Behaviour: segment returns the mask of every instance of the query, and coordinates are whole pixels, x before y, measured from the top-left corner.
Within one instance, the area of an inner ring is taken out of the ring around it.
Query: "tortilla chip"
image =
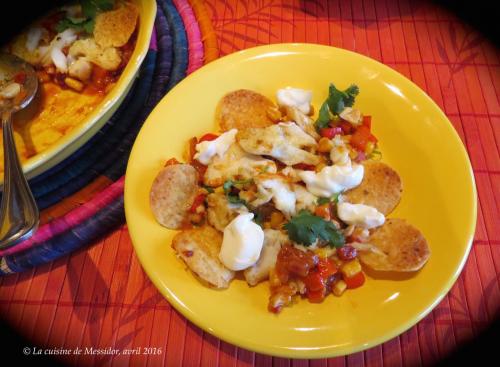
[[[365,170],[363,180],[360,185],[355,188],[344,193],[343,197],[347,202],[355,204],[362,204],[374,207],[380,212],[386,215],[390,214],[398,204],[401,198],[402,192],[402,182],[397,172],[384,163],[375,161],[368,161],[363,163]]]
[[[272,125],[280,119],[281,115],[277,106],[270,100],[266,97],[258,93],[248,90],[241,89],[227,94],[222,98],[217,107],[216,114],[216,118],[223,132],[235,128],[239,130],[251,127],[266,127]]]
[[[372,245],[376,247],[376,251],[360,251],[358,256],[362,263],[368,267],[376,271],[410,272],[419,270],[427,261],[430,255],[430,250],[426,240],[421,232],[416,228],[402,219],[391,218],[387,220],[385,224],[373,231],[368,242]]]
[[[162,169],[156,177],[152,185],[150,193],[150,205],[155,217],[160,224],[170,229],[181,229],[187,221],[188,212],[198,192],[198,174],[195,168],[188,164],[178,164],[168,166]]]
[[[235,273],[224,266],[218,257],[222,244],[223,236],[217,230],[210,226],[204,226],[202,227],[185,230],[177,234],[173,239],[172,246],[176,251],[181,259],[185,262],[191,271],[208,284],[217,288],[227,288],[234,277]]]
[[[96,17],[94,29],[93,33],[96,43],[104,48],[111,47],[120,47],[126,44],[135,30],[139,14],[137,7],[133,3],[125,2],[118,9],[104,12],[100,14]]]

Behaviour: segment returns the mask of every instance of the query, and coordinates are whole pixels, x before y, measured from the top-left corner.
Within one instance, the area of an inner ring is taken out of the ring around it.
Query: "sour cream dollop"
[[[353,204],[345,202],[337,204],[337,213],[340,219],[344,222],[350,225],[356,225],[363,228],[368,229],[374,228],[382,225],[385,221],[385,216],[381,213],[375,208],[367,205],[361,204]]]
[[[217,138],[211,141],[204,141],[196,145],[196,149],[197,153],[193,156],[201,163],[207,165],[211,163],[212,159],[216,156],[222,158],[228,149],[235,141],[235,137],[237,133],[237,129],[232,129],[222,134]]]
[[[277,102],[280,107],[286,107],[284,106],[294,107],[298,108],[302,113],[306,114],[306,115],[310,113],[310,109],[312,97],[312,91],[295,88],[288,87],[283,89],[279,89],[277,92]]]
[[[314,195],[321,197],[329,197],[340,192],[356,187],[361,183],[364,173],[364,166],[357,164],[349,164],[347,165],[339,165],[327,166],[317,173],[313,171],[302,171],[298,173],[299,176],[306,185],[308,191]]]
[[[264,233],[261,227],[252,221],[254,213],[244,213],[239,215],[228,224],[224,230],[222,246],[219,254],[219,258],[226,267],[232,270],[237,271],[245,269],[253,265],[258,261],[264,242]]]

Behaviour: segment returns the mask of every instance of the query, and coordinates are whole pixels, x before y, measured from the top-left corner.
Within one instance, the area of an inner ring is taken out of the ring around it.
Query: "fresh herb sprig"
[[[325,100],[320,108],[318,118],[315,122],[315,125],[318,130],[327,127],[332,119],[336,119],[340,113],[344,110],[345,107],[351,107],[354,105],[356,96],[359,94],[359,87],[353,84],[343,91],[338,89],[331,83],[329,87],[329,93],[327,99]]]
[[[291,218],[289,222],[285,224],[283,228],[287,231],[290,239],[295,242],[306,246],[310,246],[318,240],[322,240],[332,247],[342,247],[345,243],[345,239],[342,233],[337,229],[333,223],[313,214],[307,210],[301,210],[298,214]]]
[[[60,20],[56,27],[56,32],[62,32],[69,28],[75,29],[77,31],[82,31],[87,33],[92,34],[95,24],[95,20],[99,12],[107,11],[113,9],[114,5],[114,0],[78,0],[82,8],[83,17],[79,18],[72,17],[68,16]]]
[[[328,203],[333,203],[337,204],[339,201],[340,195],[344,192],[342,191],[340,192],[335,194],[330,197],[319,197],[317,200],[317,205],[322,205]]]
[[[239,190],[244,185],[252,183],[253,182],[252,178],[247,180],[228,180],[224,182],[223,187],[224,192],[229,202],[233,204],[238,204],[247,205],[246,201],[242,199],[238,195],[233,193],[233,187]]]

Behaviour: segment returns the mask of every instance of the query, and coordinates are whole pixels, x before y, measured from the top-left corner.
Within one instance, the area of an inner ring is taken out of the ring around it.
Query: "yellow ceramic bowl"
[[[281,44],[254,48],[233,54],[207,65],[184,80],[163,99],[148,118],[134,145],[126,173],[125,194],[126,217],[135,250],[146,272],[159,290],[177,310],[198,326],[222,339],[242,347],[267,354],[301,358],[314,358],[348,354],[374,346],[400,334],[422,319],[446,294],[461,271],[471,246],[476,220],[476,190],[469,160],[461,141],[445,115],[427,95],[410,81],[393,70],[369,58],[340,49],[317,45]],[[373,131],[379,139],[383,160],[398,171],[404,183],[402,201],[391,217],[405,218],[419,228],[427,238],[432,254],[428,263],[418,274],[400,279],[369,279],[362,288],[346,292],[342,297],[329,296],[322,304],[312,304],[303,299],[277,316],[266,311],[269,293],[267,281],[251,289],[244,281],[234,280],[228,290],[216,291],[203,286],[189,273],[170,247],[171,239],[176,232],[165,229],[156,222],[149,207],[149,192],[153,179],[167,159],[173,156],[181,160],[184,147],[189,138],[214,130],[214,112],[216,104],[225,93],[240,88],[256,90],[272,98],[279,87],[292,86],[313,90],[316,111],[327,94],[329,81],[342,89],[355,82],[361,91],[355,105],[365,113],[372,116]]]
[[[145,57],[148,51],[153,27],[156,15],[156,2],[153,0],[134,0],[139,9],[139,30],[135,49],[128,63],[116,84],[101,103],[95,108],[93,112],[86,117],[84,121],[50,147],[42,152],[28,159],[23,165],[23,170],[28,178],[33,177],[49,169],[66,158],[74,152],[90,139],[109,119],[117,109],[131,87],[141,64]],[[4,181],[2,176],[0,182]]]

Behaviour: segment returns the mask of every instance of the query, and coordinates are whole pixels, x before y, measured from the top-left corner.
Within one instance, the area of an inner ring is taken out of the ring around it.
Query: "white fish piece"
[[[264,232],[264,244],[258,261],[253,265],[244,271],[244,276],[247,282],[250,286],[254,286],[260,282],[268,279],[270,270],[275,267],[277,256],[282,246],[290,241],[287,235],[279,230],[265,229]]]
[[[259,192],[259,198],[251,204],[257,206],[264,204],[272,199],[276,209],[280,210],[288,219],[295,214],[296,196],[290,184],[283,176],[277,175],[267,175],[263,174],[255,178],[255,182]],[[265,198],[263,203],[261,198]]]
[[[296,124],[292,122],[286,122],[264,128],[251,128],[240,131],[237,136],[237,140],[242,148],[249,153],[259,155],[268,155],[279,160],[289,166],[300,163],[315,165],[320,162],[321,158],[301,148],[309,148],[314,147],[318,144],[315,139],[306,133]]]
[[[214,187],[222,185],[227,179],[250,179],[264,172],[269,173],[277,173],[276,163],[271,160],[263,158],[257,155],[249,154],[242,149],[239,144],[234,143],[227,150],[223,157],[215,157],[207,167],[204,177],[204,184]]]
[[[277,91],[276,96],[279,107],[285,107],[287,106],[296,108],[306,115],[310,113],[311,104],[312,96],[312,91],[298,88],[286,87]]]
[[[204,141],[196,145],[196,149],[197,153],[194,155],[194,159],[197,159],[201,164],[207,165],[211,162],[214,157],[222,158],[231,145],[235,142],[235,137],[238,131],[237,129],[232,129],[220,135],[220,136],[215,139],[211,141]]]

